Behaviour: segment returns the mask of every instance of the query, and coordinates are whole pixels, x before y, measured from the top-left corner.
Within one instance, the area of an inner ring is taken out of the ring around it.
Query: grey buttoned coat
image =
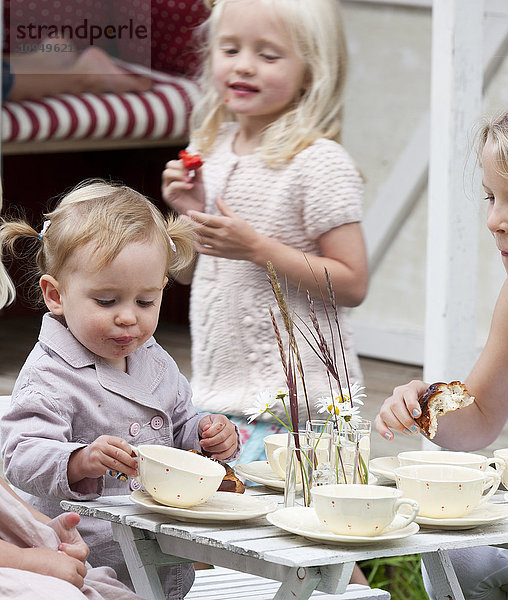
[[[151,338],[127,358],[128,372],[122,372],[88,350],[75,339],[60,318],[48,313],[44,316],[38,342],[26,360],[13,390],[11,407],[0,422],[1,450],[6,478],[19,490],[22,497],[42,512],[52,517],[62,512],[59,503],[61,499],[92,500],[102,495],[129,494],[137,482],[119,480],[110,476],[82,480],[70,488],[67,477],[67,467],[70,456],[74,451],[89,444],[102,434],[122,437],[132,445],[159,444],[199,450],[198,425],[204,414],[198,414],[192,403],[190,386],[169,354]],[[89,560],[93,566],[110,565],[116,570],[120,580],[130,582],[118,544],[112,540],[110,524],[105,521],[83,518],[78,528],[91,549]],[[165,577],[161,577],[168,599],[181,599],[193,582],[192,567],[185,566],[168,569]]]

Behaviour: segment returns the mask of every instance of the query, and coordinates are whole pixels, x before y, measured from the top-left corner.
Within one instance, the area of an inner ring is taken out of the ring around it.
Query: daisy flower
[[[365,386],[361,386],[359,383],[355,382],[350,386],[351,392],[351,399],[352,403],[361,406],[365,403],[360,399],[367,397],[367,394],[363,393],[363,390],[365,390]],[[350,400],[349,395],[349,390],[345,389],[342,389],[342,398],[343,398],[342,402],[347,402]]]
[[[283,388],[273,392],[275,399],[280,400],[284,403],[284,401],[288,398],[289,394],[288,390],[287,388]]]
[[[255,399],[255,404],[251,407],[244,410],[244,413],[247,417],[248,424],[261,416],[267,412],[270,412],[270,409],[276,404],[277,400],[269,390],[264,390],[259,392]]]
[[[360,410],[357,406],[353,405],[349,402],[349,396],[346,401],[343,398],[336,394],[333,398],[329,397],[322,397],[317,400],[318,406],[318,413],[327,413],[333,416],[339,420],[349,424],[354,428],[360,423],[361,419]]]
[[[359,425],[362,419],[359,408],[356,406],[350,406],[346,409],[342,409],[342,414],[341,412],[340,418],[342,419],[350,426],[354,429]]]
[[[276,390],[264,390],[258,393],[255,400],[255,404],[253,407],[245,409],[244,413],[247,417],[248,424],[250,423],[266,413],[270,414],[279,420],[273,413],[271,409],[280,402],[285,406],[285,401],[288,397],[289,394],[287,389],[280,389]]]

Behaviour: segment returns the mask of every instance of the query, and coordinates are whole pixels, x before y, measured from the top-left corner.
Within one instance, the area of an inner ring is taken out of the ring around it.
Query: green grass
[[[419,555],[408,555],[388,558],[379,558],[360,562],[359,565],[367,578],[370,586],[380,588],[390,592],[392,600],[428,600],[428,596],[424,587],[421,572],[421,564]]]

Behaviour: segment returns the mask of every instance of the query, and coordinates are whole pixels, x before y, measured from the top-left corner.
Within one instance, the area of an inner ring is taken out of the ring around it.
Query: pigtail
[[[14,301],[15,297],[15,288],[13,283],[7,272],[6,268],[2,262],[0,262],[0,310],[6,306],[10,305]]]
[[[39,234],[27,223],[21,220],[9,222],[3,220],[0,226],[0,309],[10,304],[14,301],[16,294],[15,287],[10,277],[4,264],[4,257],[7,253],[14,257],[19,255],[15,248],[16,241],[22,238],[30,238],[35,241],[38,240]]]
[[[167,232],[172,250],[170,260],[169,274],[173,277],[190,266],[194,260],[196,254],[194,244],[197,238],[195,228],[192,221],[188,217],[182,216],[171,216],[166,219]]]

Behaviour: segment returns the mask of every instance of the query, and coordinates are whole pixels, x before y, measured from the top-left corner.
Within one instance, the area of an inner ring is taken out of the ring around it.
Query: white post
[[[474,162],[471,158],[472,133],[481,113],[484,1],[480,0],[434,0],[432,37],[431,120],[427,252],[426,307],[424,379],[429,382],[465,379],[475,360],[476,326],[478,201],[476,180],[473,174]]]

